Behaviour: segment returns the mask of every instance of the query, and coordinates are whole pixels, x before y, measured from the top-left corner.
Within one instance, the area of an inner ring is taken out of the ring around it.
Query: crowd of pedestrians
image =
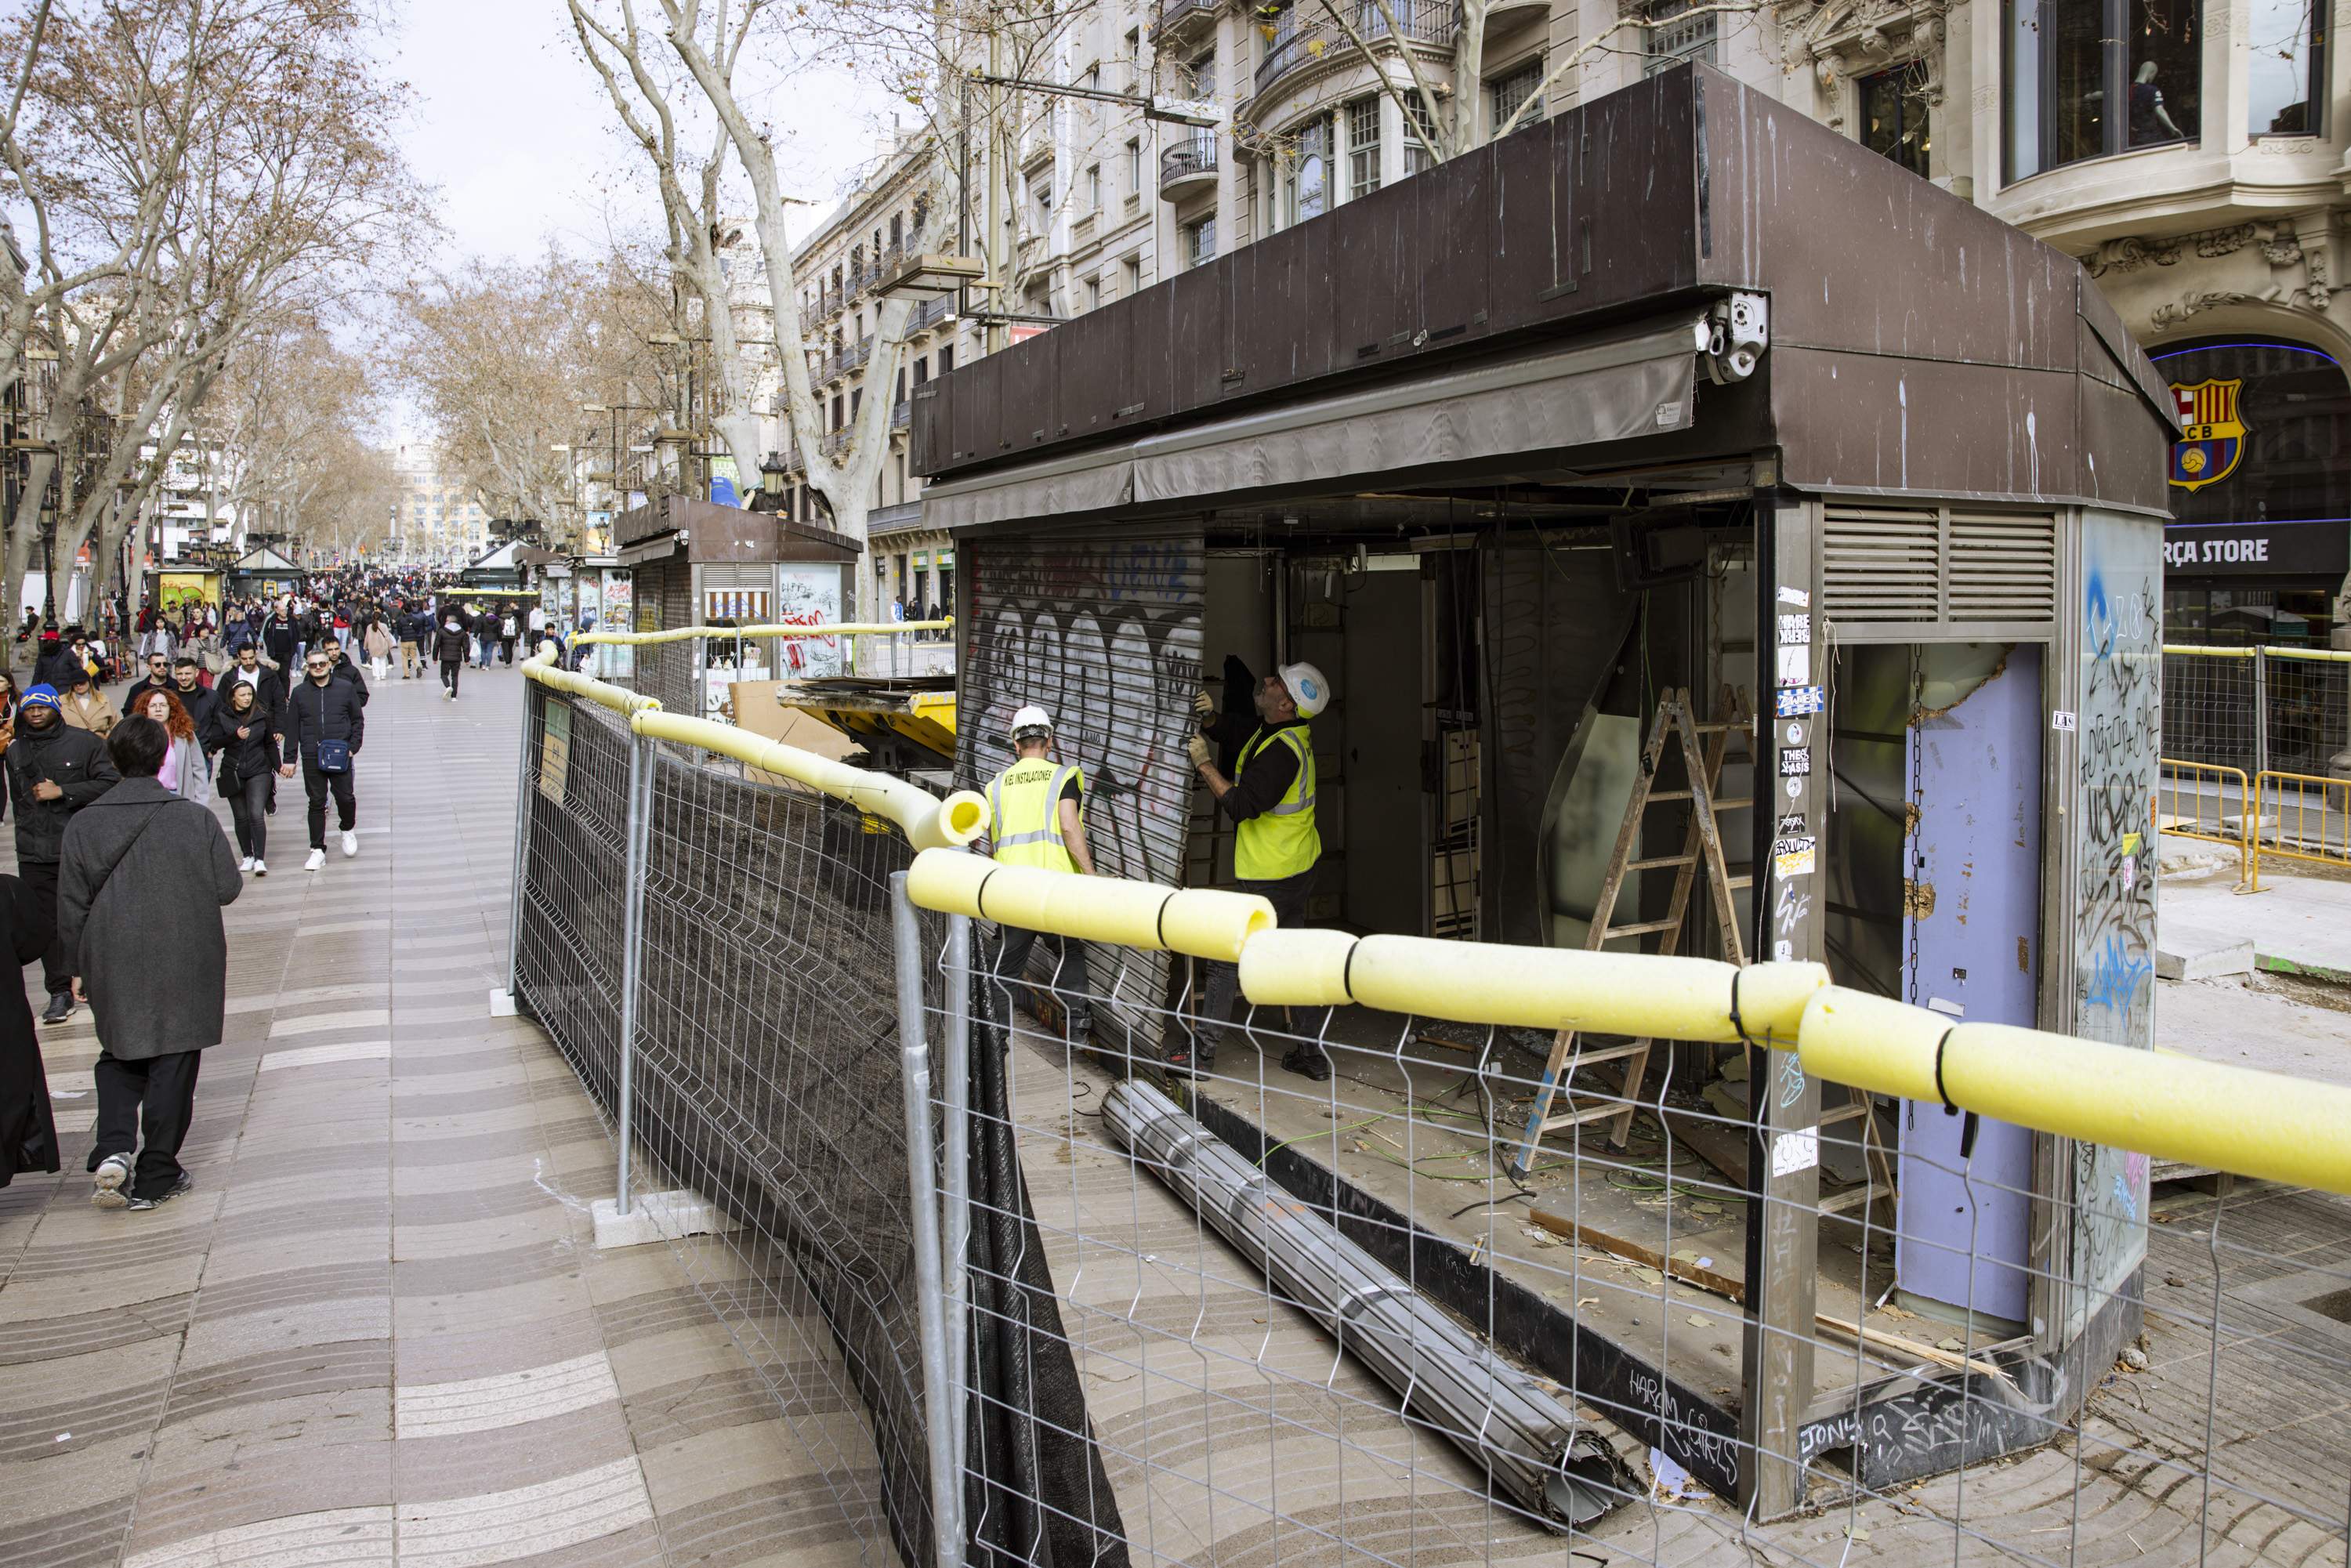
[[[438,591],[422,570],[348,570],[308,579],[270,598],[140,612],[126,634],[113,606],[89,627],[49,628],[29,615],[16,638],[32,678],[20,691],[14,674],[0,674],[0,812],[13,811],[17,874],[0,877],[0,917],[21,966],[39,962],[47,1000],[38,1022],[61,1025],[87,1005],[99,1034],[96,1134],[86,1160],[97,1207],[147,1210],[189,1190],[193,1179],[177,1159],[193,1112],[200,1052],[222,1038],[227,946],[220,910],[237,897],[246,876],[264,876],[277,783],[301,777],[306,798],[309,873],[328,860],[329,801],[342,856],[359,854],[357,767],[373,683],[425,679],[436,664],[445,701],[457,701],[462,669],[515,663],[523,639],[547,630],[544,615],[497,597]],[[62,1159],[29,1001],[22,991],[0,999],[0,1187],[19,1172],[60,1170]],[[209,804],[214,794],[227,801],[235,845]]]

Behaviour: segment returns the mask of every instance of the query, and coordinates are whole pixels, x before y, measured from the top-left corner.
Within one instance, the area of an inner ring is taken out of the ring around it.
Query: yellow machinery
[[[957,701],[953,675],[899,677],[832,676],[792,681],[779,687],[777,699],[784,707],[805,713],[845,735],[865,749],[867,767],[903,777],[952,768],[956,747]]]

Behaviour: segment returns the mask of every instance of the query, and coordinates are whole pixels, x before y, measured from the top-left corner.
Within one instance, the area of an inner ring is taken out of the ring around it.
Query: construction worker
[[[1189,758],[1213,794],[1217,810],[1236,823],[1234,866],[1240,891],[1262,894],[1271,903],[1283,927],[1303,924],[1321,842],[1315,819],[1316,771],[1309,720],[1327,706],[1331,688],[1314,665],[1295,662],[1253,684],[1254,717],[1217,712],[1211,694],[1202,690],[1194,700],[1199,727],[1188,743]],[[1177,1072],[1206,1074],[1213,1071],[1215,1052],[1238,988],[1238,967],[1217,963],[1209,967],[1205,1004],[1194,1041],[1175,1046],[1168,1065]],[[1298,1030],[1304,1038],[1287,1053],[1281,1066],[1317,1082],[1328,1082],[1332,1070],[1318,1040],[1328,1009],[1311,1009]],[[1212,743],[1228,747],[1240,742],[1235,777],[1228,779],[1217,767]]]
[[[1053,760],[1053,721],[1041,706],[1023,706],[1014,716],[1011,736],[1018,760],[989,781],[986,791],[991,812],[991,850],[997,862],[1089,875],[1095,874],[1083,826],[1084,780],[1081,767]],[[1068,1008],[1071,1040],[1083,1040],[1091,1030],[1090,1007],[1086,994],[1087,947],[1081,940],[1064,938],[1053,988]],[[1006,1017],[1010,1018],[1008,984],[1024,975],[1038,932],[1007,925],[1000,928],[996,975],[1005,988]]]

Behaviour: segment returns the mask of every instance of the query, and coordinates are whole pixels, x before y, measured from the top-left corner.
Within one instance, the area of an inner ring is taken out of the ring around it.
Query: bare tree
[[[415,204],[389,134],[402,95],[377,79],[371,13],[339,0],[90,0],[46,7],[22,79],[26,113],[10,125],[11,178],[41,190],[41,253],[32,262],[50,297],[35,308],[30,332],[57,357],[56,389],[39,423],[24,497],[9,524],[1,591],[12,604],[41,528],[41,507],[54,499],[60,559],[70,560],[95,534],[97,586],[103,588],[126,530],[239,346],[257,330],[344,288]],[[101,256],[100,276],[73,289],[67,256]],[[71,455],[93,427],[106,432],[103,456],[89,466]]]
[[[1497,0],[1299,0],[1261,25],[1272,40],[1286,23],[1311,33],[1302,46],[1318,56],[1332,46],[1346,47],[1374,67],[1376,82],[1402,112],[1405,136],[1433,162],[1442,162],[1510,133],[1538,116],[1558,83],[1595,53],[1618,49],[1620,34],[1650,26],[1668,15],[1677,21],[1711,15],[1753,15],[1771,8],[1776,0],[1720,0],[1700,5],[1674,5],[1671,0],[1635,0],[1611,19],[1583,13],[1591,31],[1575,48],[1544,57],[1542,75],[1516,105],[1496,116],[1480,116],[1488,16]],[[1441,78],[1412,44],[1449,42],[1450,60]],[[1385,68],[1386,57],[1374,46],[1390,40],[1406,72],[1399,81]]]
[[[671,101],[676,84],[667,79],[675,66],[647,47],[632,0],[618,0],[617,21],[606,22],[594,0],[568,0],[577,40],[600,78],[623,129],[644,154],[660,193],[667,232],[666,257],[674,274],[690,287],[700,307],[700,324],[706,328],[714,387],[712,423],[746,481],[760,470],[763,422],[754,407],[758,379],[735,319],[737,301],[719,254],[727,235],[722,195],[729,131],[713,116],[708,122],[708,148],[696,158],[681,149],[676,110]],[[717,68],[730,78],[749,33],[721,26]]]

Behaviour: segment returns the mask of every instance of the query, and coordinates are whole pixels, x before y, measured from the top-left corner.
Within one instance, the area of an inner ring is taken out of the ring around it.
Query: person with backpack
[[[446,700],[455,700],[458,695],[460,672],[466,660],[470,642],[465,619],[454,605],[444,610],[433,636],[433,653],[439,665]]]
[[[498,622],[498,641],[502,662],[509,666],[513,665],[515,651],[520,629],[517,618],[510,607],[505,611]]]

